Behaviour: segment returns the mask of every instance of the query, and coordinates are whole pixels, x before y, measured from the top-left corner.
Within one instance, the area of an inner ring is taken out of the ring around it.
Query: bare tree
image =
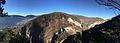
[[[0,0],[0,16],[4,16],[7,15],[3,13],[4,7],[3,9],[3,5],[7,2],[4,0]]]
[[[110,6],[111,7],[116,9],[120,11],[120,0],[96,0],[96,2],[100,5]]]

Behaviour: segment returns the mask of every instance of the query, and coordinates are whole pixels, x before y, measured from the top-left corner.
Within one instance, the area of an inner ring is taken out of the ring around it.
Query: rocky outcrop
[[[117,16],[112,18],[112,19],[105,22],[101,24],[97,25],[90,29],[85,31],[81,34],[83,34],[83,41],[84,39],[83,43],[91,43],[89,42],[96,43],[96,42],[103,43],[120,43],[120,15]]]
[[[63,43],[120,43],[120,15],[117,16],[112,18],[112,19],[105,22],[95,22],[96,23],[90,24],[93,25],[94,27],[92,27],[90,29],[80,32],[79,33],[72,35],[66,38],[65,40],[63,41]],[[82,33],[81,35],[80,33]],[[95,24],[93,25],[93,24]],[[100,24],[101,23],[101,24]],[[97,25],[96,25],[97,24]],[[95,25],[95,26],[94,25]]]
[[[82,27],[80,22],[78,18],[74,16],[66,14],[67,13],[55,12],[54,13],[46,14],[39,16],[32,20],[28,22],[22,27],[21,28],[19,32],[20,34],[23,38],[27,38],[27,41],[31,43],[62,43],[68,36],[73,35],[80,31],[81,29],[82,31]]]

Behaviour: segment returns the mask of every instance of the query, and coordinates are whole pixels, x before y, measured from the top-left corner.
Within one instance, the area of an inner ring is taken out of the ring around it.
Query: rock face
[[[39,16],[32,20],[28,22],[22,27],[21,28],[19,32],[20,32],[20,34],[23,38],[27,38],[27,41],[30,43],[62,43],[68,36],[73,35],[80,31],[81,29],[82,31],[82,26],[79,19],[77,17],[70,15],[69,15],[65,13],[58,12],[54,12],[54,13],[47,14]]]

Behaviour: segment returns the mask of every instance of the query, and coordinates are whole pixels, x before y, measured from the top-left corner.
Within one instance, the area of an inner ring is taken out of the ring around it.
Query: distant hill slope
[[[29,16],[26,17],[17,15],[9,15],[11,16],[4,17],[0,17],[0,28],[11,27],[17,26],[16,25],[16,24],[24,20],[32,18],[34,16],[30,17],[31,16],[27,17]]]
[[[105,20],[101,18],[97,17],[88,17],[76,15],[73,16],[75,16],[80,20],[82,25],[83,25],[83,29],[85,30],[90,28],[97,24],[101,24],[98,22],[104,22]],[[93,26],[93,24],[94,24],[94,25]]]
[[[89,23],[99,21],[103,21],[104,19],[97,17],[87,17],[78,15],[74,15],[81,20],[81,23]]]

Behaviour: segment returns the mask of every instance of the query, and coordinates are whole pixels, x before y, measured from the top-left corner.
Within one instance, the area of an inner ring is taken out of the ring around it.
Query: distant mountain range
[[[6,17],[0,17],[0,29],[3,28],[9,27],[13,27],[17,25],[16,24],[24,20],[33,18],[34,17],[36,16],[32,15],[24,16],[16,15],[10,15]]]

